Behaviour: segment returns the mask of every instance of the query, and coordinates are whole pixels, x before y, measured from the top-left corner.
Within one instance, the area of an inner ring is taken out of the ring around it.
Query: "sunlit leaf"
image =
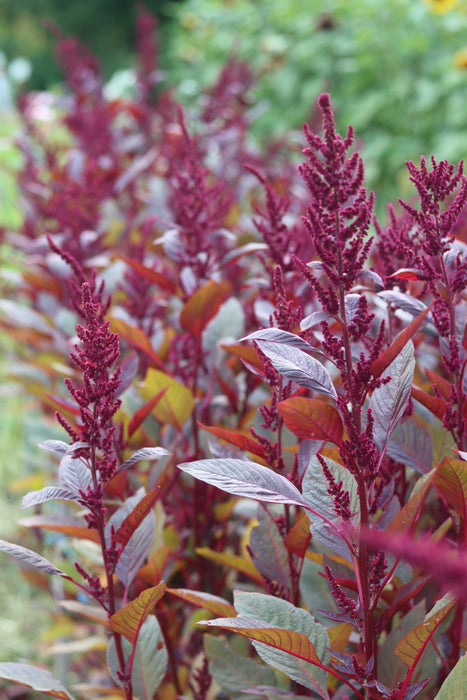
[[[467,516],[467,461],[445,457],[437,469],[433,484],[440,494],[455,511],[458,514],[462,521],[466,522]]]
[[[53,674],[46,670],[37,668],[29,664],[4,662],[0,664],[0,678],[25,685],[41,693],[64,700],[72,700],[72,696],[68,692],[61,682],[56,679]]]
[[[153,398],[148,401],[139,409],[135,412],[128,425],[128,437],[130,438],[134,433],[142,424],[151,413],[157,404],[166,392],[168,388],[164,388],[157,394]]]
[[[191,415],[194,408],[194,399],[191,390],[167,374],[158,370],[150,368],[147,373],[144,386],[140,389],[140,393],[145,400],[149,400],[164,389],[167,390],[155,407],[152,412],[155,417],[163,423],[167,423],[179,429],[183,426],[186,421]]]
[[[288,428],[299,438],[308,439],[326,440],[338,445],[341,444],[343,433],[343,425],[339,414],[333,406],[322,401],[303,397],[294,396],[278,403],[278,410]]]
[[[261,501],[287,504],[306,505],[306,501],[295,486],[284,477],[263,466],[253,462],[234,459],[207,459],[176,465],[182,470],[203,481],[234,495],[247,497]]]
[[[235,555],[224,552],[218,552],[206,547],[196,548],[196,554],[228,568],[230,568],[244,574],[252,579],[258,584],[263,585],[264,581],[262,576],[258,571],[252,560],[243,556]]]
[[[285,537],[284,543],[288,551],[302,558],[305,554],[311,537],[309,520],[303,511]]]
[[[141,627],[158,602],[164,594],[166,587],[165,583],[161,582],[158,586],[144,590],[139,596],[117,611],[110,619],[110,626],[113,631],[122,634],[130,643],[135,644]]]

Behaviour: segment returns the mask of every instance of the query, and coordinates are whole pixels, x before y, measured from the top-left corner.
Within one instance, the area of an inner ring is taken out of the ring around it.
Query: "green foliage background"
[[[54,38],[43,22],[51,19],[67,35],[76,36],[101,58],[105,75],[109,77],[116,70],[126,68],[132,62],[137,8],[142,5],[158,17],[161,30],[161,37],[166,36],[166,26],[179,0],[145,0],[143,4],[129,0],[80,0],[66,3],[62,0],[0,0],[0,48],[10,60],[18,56],[24,56],[32,61],[33,71],[30,87],[34,89],[47,89],[53,84],[61,80],[61,73],[55,61]]]
[[[169,76],[182,100],[188,105],[202,86],[208,84],[231,54],[250,61],[260,78],[253,99],[262,100],[268,108],[252,127],[257,136],[267,133],[282,134],[287,129],[300,127],[309,117],[317,97],[323,91],[330,92],[340,131],[352,124],[361,143],[369,186],[376,189],[379,200],[388,200],[409,190],[404,164],[407,159],[418,161],[420,154],[456,161],[465,156],[467,140],[467,69],[455,64],[463,58],[458,53],[467,46],[467,3],[458,2],[455,10],[442,14],[433,14],[423,0],[354,0],[316,0],[305,4],[299,0],[186,0],[177,10],[169,45]]]

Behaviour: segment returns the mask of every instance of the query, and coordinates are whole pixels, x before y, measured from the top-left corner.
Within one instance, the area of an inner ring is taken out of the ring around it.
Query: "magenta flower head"
[[[76,331],[81,344],[74,347],[74,352],[70,354],[71,360],[82,373],[82,383],[77,387],[69,378],[65,379],[67,388],[79,407],[81,420],[80,435],[61,415],[57,416],[59,421],[70,435],[73,441],[83,441],[88,447],[84,448],[82,456],[91,460],[94,484],[98,482],[105,484],[115,473],[117,466],[117,460],[114,454],[113,442],[115,434],[114,416],[120,405],[120,401],[116,397],[120,382],[120,368],[112,370],[119,357],[119,340],[117,335],[110,332],[109,323],[104,317],[107,305],[103,304],[100,293],[93,294],[91,285],[85,281],[81,286],[81,304],[79,309],[84,321],[84,325],[78,325]]]
[[[374,197],[363,188],[364,174],[363,163],[358,153],[347,154],[353,142],[353,129],[349,126],[345,139],[336,132],[329,94],[322,94],[317,101],[322,114],[324,137],[312,133],[307,125],[303,126],[308,145],[303,151],[308,160],[299,167],[299,171],[311,195],[311,201],[304,218],[304,224],[313,241],[322,271],[328,280],[327,288],[311,272],[306,275],[319,297],[324,309],[334,314],[338,306],[334,288],[340,288],[343,284],[346,292],[351,289],[368,256],[371,242],[367,235],[371,221]]]

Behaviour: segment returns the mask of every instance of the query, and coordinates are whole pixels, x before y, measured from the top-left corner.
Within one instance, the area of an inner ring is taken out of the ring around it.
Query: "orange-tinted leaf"
[[[155,585],[161,581],[169,556],[172,554],[172,550],[168,545],[164,545],[151,554],[149,561],[139,569],[138,576],[148,583]]]
[[[167,589],[167,591],[184,600],[215,614],[227,617],[235,615],[235,608],[225,600],[217,596],[203,592],[193,591],[186,589]]]
[[[160,582],[157,586],[145,590],[136,598],[115,613],[110,619],[110,626],[113,631],[122,634],[129,641],[133,644],[136,642],[140,628],[145,620],[152,611],[154,607],[163,595],[166,589],[166,583]]]
[[[301,511],[300,515],[287,535],[284,541],[285,546],[289,552],[295,554],[301,558],[304,558],[311,537],[310,528],[310,522],[303,511]]]
[[[413,532],[418,524],[423,512],[425,500],[435,475],[434,470],[419,480],[424,482],[411,497],[408,501],[394,517],[386,530],[394,532],[402,532],[406,533]]]
[[[286,425],[298,438],[325,440],[338,445],[342,442],[343,424],[339,414],[335,408],[323,401],[298,396],[294,396],[279,403],[278,410]]]
[[[435,605],[431,612],[426,615],[424,620],[402,638],[394,649],[394,653],[409,669],[415,666],[434,634],[455,606],[455,601],[446,596]]]
[[[38,514],[19,520],[17,524],[30,528],[40,528],[63,533],[69,536],[81,539],[86,539],[99,543],[99,538],[97,531],[89,529],[77,518],[62,515],[54,516],[53,514],[49,515],[42,515]]]
[[[151,399],[147,402],[139,409],[135,413],[129,423],[128,428],[128,437],[130,438],[133,434],[140,426],[146,419],[160,400],[167,390],[166,387],[159,392]]]
[[[205,621],[201,624],[218,627],[229,630],[255,641],[262,642],[270,646],[288,653],[295,657],[315,664],[322,667],[313,645],[305,634],[293,631],[275,627],[261,626],[259,620],[253,620],[239,616],[235,618],[218,619]]]
[[[437,469],[433,484],[440,494],[456,512],[465,523],[467,516],[467,463],[466,461],[445,457]]]
[[[158,484],[139,501],[135,507],[123,521],[115,533],[114,537],[114,541],[121,545],[123,549],[136,529],[152,509],[160,493],[160,484]]]
[[[348,642],[350,635],[354,630],[354,626],[349,623],[341,623],[328,628],[327,627],[327,631],[331,644],[331,649],[344,652],[347,648]]]
[[[135,260],[121,255],[116,255],[115,257],[122,260],[127,264],[142,277],[171,293],[176,292],[176,285],[171,279],[164,274],[146,266]]]
[[[199,422],[198,425],[203,429],[233,445],[263,458],[265,458],[264,448],[255,440],[247,435],[223,428],[207,426]]]
[[[157,419],[163,423],[168,423],[179,430],[191,415],[194,408],[194,399],[191,390],[167,374],[158,370],[150,368],[147,373],[144,386],[140,389],[140,393],[145,399],[150,400],[155,395],[164,389],[166,390],[164,394],[153,409],[153,414]]]
[[[122,319],[112,317],[110,320],[110,328],[112,332],[117,333],[120,337],[125,339],[130,345],[142,351],[153,361],[155,365],[166,371],[168,371],[165,365],[153,348],[149,337],[139,328],[128,323]]]
[[[379,377],[384,371],[400,353],[402,349],[418,330],[422,324],[430,310],[429,306],[417,316],[395,339],[389,348],[386,349],[372,364],[371,370],[374,377]]]
[[[264,579],[254,564],[251,559],[236,555],[232,555],[227,553],[214,551],[206,547],[196,548],[197,554],[206,558],[219,564],[236,570],[248,576],[261,585],[264,585]]]
[[[447,405],[444,400],[438,397],[431,396],[431,395],[412,385],[411,396],[424,406],[441,420],[443,420],[446,410]]]
[[[251,367],[253,371],[263,375],[263,361],[252,346],[247,346],[223,344],[220,346],[225,350],[240,358],[247,367]]]
[[[81,615],[86,618],[104,625],[108,627],[109,623],[106,611],[101,607],[100,607],[86,603],[82,603],[75,600],[63,600],[58,602],[59,606],[68,612],[77,615]]]
[[[183,307],[180,314],[180,322],[183,329],[199,337],[208,323],[216,314],[219,309],[225,295],[226,285],[220,284],[210,279],[207,283],[193,293]]]

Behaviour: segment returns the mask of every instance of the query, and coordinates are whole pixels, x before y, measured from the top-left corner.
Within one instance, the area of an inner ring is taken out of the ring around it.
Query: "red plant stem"
[[[104,515],[101,507],[97,513],[96,524],[106,576],[108,603],[107,613],[109,621],[116,611],[114,583],[113,582],[113,565],[110,564],[107,557],[107,547],[105,537],[105,526]],[[126,678],[126,664],[122,644],[122,639],[119,633],[112,631],[114,641],[121,674]],[[98,489],[98,483],[96,459],[96,451],[94,446],[92,446],[91,467],[91,471],[94,489]],[[132,688],[131,677],[124,681],[124,688],[126,700],[132,700],[133,695]],[[94,408],[94,418],[97,423],[98,419],[96,405]]]
[[[374,636],[373,613],[371,608],[368,573],[368,548],[366,542],[359,542],[357,564],[357,578],[361,608],[363,615],[363,627],[365,659],[368,664],[374,652]],[[339,303],[342,322],[342,339],[345,351],[347,383],[352,405],[352,417],[358,433],[360,433],[361,427],[360,406],[354,402],[352,388],[352,357],[350,339],[348,331],[345,307],[345,291],[343,285],[339,286]],[[367,527],[369,523],[369,515],[367,490],[364,476],[358,465],[356,471],[357,490],[360,506],[361,527]],[[341,269],[342,265],[341,254],[339,250],[338,262]],[[371,676],[376,673],[376,658]]]

